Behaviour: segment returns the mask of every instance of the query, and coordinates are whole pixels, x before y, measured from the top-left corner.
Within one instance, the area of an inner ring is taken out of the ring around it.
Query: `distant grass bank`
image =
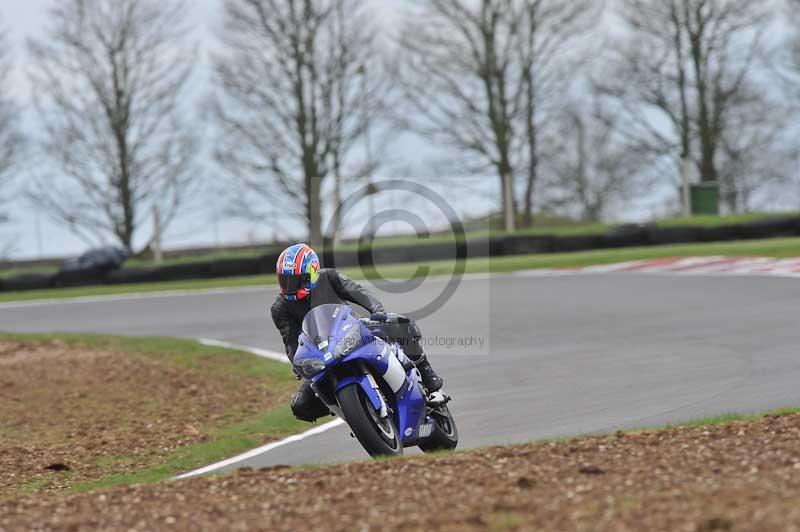
[[[571,268],[659,258],[701,256],[742,256],[787,258],[800,257],[800,238],[784,238],[735,242],[692,244],[590,251],[586,252],[551,254],[538,254],[490,258],[477,258],[468,260],[465,266],[465,273],[505,273],[532,269]],[[52,299],[149,293],[180,290],[205,290],[264,286],[266,290],[272,290],[276,282],[275,275],[215,279],[87,287],[18,292],[0,293],[0,303]],[[381,266],[374,270],[348,268],[343,271],[356,279],[371,279],[388,278],[397,279],[428,275],[448,275],[454,271],[455,261],[450,260],[421,264],[413,263]]]
[[[682,227],[719,227],[779,218],[800,216],[800,211],[773,213],[756,213],[721,216],[698,216],[669,218],[653,222],[654,226],[667,228]],[[560,218],[555,219],[541,218],[533,228],[519,229],[511,234],[519,236],[542,236],[546,235],[561,236],[594,235],[605,233],[617,226],[616,224],[573,222]],[[263,255],[270,249],[266,247],[262,249],[249,249],[224,248],[211,252],[198,254],[189,252],[170,257],[162,262],[161,266],[172,266],[220,260],[241,259],[253,259]],[[391,236],[376,238],[371,245],[375,248],[414,246],[422,244],[443,243],[454,242],[454,237],[450,232],[419,237],[412,235]],[[0,265],[0,279],[25,274],[55,274],[58,270],[57,264],[23,267],[14,267],[13,263],[8,263],[11,267]],[[490,228],[490,223],[486,222],[484,229],[474,223],[467,231],[467,240],[475,240],[509,234],[501,230]],[[154,266],[153,261],[139,258],[131,258],[124,264],[124,269],[150,268]],[[346,241],[336,246],[339,251],[351,251],[359,248],[358,242]]]
[[[780,218],[800,217],[800,211],[788,211],[790,212],[768,213],[753,213],[729,215],[725,216],[703,215],[699,215],[688,217],[677,217],[660,220],[655,222],[655,225],[659,227],[720,227],[768,220]]]

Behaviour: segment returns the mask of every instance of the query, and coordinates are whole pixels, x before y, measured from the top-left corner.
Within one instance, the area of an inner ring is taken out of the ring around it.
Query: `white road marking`
[[[173,479],[183,479],[210,473],[258,456],[280,447],[294,443],[325,432],[344,424],[343,420],[337,419],[297,435],[291,436],[282,440],[265,445],[242,454],[196,470],[179,475]],[[285,355],[261,349],[210,339],[201,339],[197,341],[204,345],[234,349],[252,353],[258,356],[282,362],[290,363]]]
[[[213,472],[255,457],[259,456],[272,450],[325,432],[336,427],[343,425],[344,421],[339,419],[330,422],[310,430],[298,435],[292,436],[280,441],[271,443],[252,450],[240,455],[193,471],[182,474],[174,478],[174,480],[184,479]]]
[[[507,275],[515,277],[535,278],[544,277],[558,277],[582,274],[582,270],[569,270],[565,269],[561,270],[551,269],[535,269],[531,270],[523,270],[501,274],[493,274],[496,276]]]
[[[269,359],[283,363],[289,363],[287,356],[285,354],[267,350],[217,340],[200,338],[197,341],[203,345],[249,352],[263,358]]]
[[[649,261],[642,260],[640,261],[635,261],[616,263],[592,266],[581,268],[580,272],[589,273],[610,273],[617,272],[621,270],[630,269],[638,267],[647,264]]]

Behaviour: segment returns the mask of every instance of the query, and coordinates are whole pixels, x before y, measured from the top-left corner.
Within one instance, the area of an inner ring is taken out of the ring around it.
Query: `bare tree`
[[[795,39],[794,44],[795,52],[800,52],[800,0],[787,0],[788,15],[790,19],[790,23],[793,29],[794,27]]]
[[[576,42],[597,14],[601,3],[584,0],[481,0],[477,2],[462,0],[424,0],[422,10],[410,21],[401,39],[404,68],[400,70],[399,83],[404,87],[409,106],[410,126],[439,144],[457,150],[466,162],[460,170],[472,175],[493,172],[499,180],[505,228],[513,231],[518,210],[516,186],[522,184],[525,221],[531,224],[544,127],[552,110],[567,93],[576,70]]]
[[[40,174],[28,195],[46,212],[86,240],[104,240],[110,234],[129,251],[133,249],[139,229],[151,218],[153,207],[159,208],[163,227],[173,219],[198,175],[195,160],[198,144],[195,125],[186,122],[187,86],[195,56],[184,44],[186,33],[182,25],[186,12],[181,0],[60,0],[53,3],[49,36],[28,42],[33,64],[30,73],[37,111],[46,129],[41,144],[42,155],[52,163],[53,172]]]
[[[530,228],[533,224],[533,213],[535,205],[535,194],[540,176],[539,169],[542,159],[551,155],[542,147],[547,144],[545,139],[551,132],[547,125],[556,122],[572,85],[584,68],[595,55],[586,45],[592,43],[597,51],[597,35],[590,29],[601,17],[606,3],[602,0],[592,2],[547,0],[527,0],[522,7],[521,24],[522,45],[519,49],[520,62],[522,66],[523,102],[522,109],[525,146],[521,151],[523,191],[523,225]]]
[[[365,177],[377,168],[377,158],[369,143],[387,109],[387,90],[372,17],[362,1],[354,0],[225,0],[224,52],[214,59],[220,94],[212,106],[221,132],[214,157],[229,176],[228,189],[233,195],[233,213],[255,220],[293,215],[306,219],[310,241],[316,245],[322,241],[322,216],[326,186],[331,176],[335,176],[333,196],[341,196],[341,176]]]
[[[797,110],[778,93],[771,97],[762,92],[754,93],[744,92],[738,95],[739,100],[727,118],[727,125],[721,137],[721,153],[719,168],[721,202],[729,212],[748,212],[760,207],[768,207],[783,194],[795,171],[795,163],[798,151],[790,135],[796,135]]]
[[[731,162],[726,153],[724,140],[734,134],[735,115],[744,116],[741,107],[765,102],[754,102],[750,96],[759,94],[759,60],[765,47],[764,34],[769,30],[773,17],[770,3],[745,0],[621,0],[619,14],[629,31],[612,46],[612,59],[607,75],[598,80],[598,86],[627,117],[623,128],[632,143],[640,150],[668,160],[677,165],[684,161],[692,161],[702,181],[716,181],[730,178],[731,172],[721,172],[721,167]]]
[[[558,121],[558,142],[543,165],[546,170],[544,179],[545,187],[543,202],[547,207],[561,213],[568,213],[577,219],[589,222],[597,222],[606,218],[615,207],[643,192],[646,184],[641,171],[648,163],[646,156],[630,149],[619,129],[617,114],[606,112],[599,104],[592,109],[576,103],[567,107]]]
[[[789,79],[795,93],[793,97],[796,103],[800,103],[800,0],[787,0],[786,11],[788,24],[790,29],[789,43],[785,43],[786,53],[782,54],[785,60],[781,66]]]
[[[8,44],[4,33],[0,26],[0,223],[8,221],[9,217],[2,207],[12,181],[15,176],[13,172],[17,165],[23,144],[23,140],[19,128],[19,113],[15,103],[7,96],[11,70],[10,60],[7,56]]]

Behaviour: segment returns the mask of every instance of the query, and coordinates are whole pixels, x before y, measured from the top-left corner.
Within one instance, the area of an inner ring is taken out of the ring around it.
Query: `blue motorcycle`
[[[358,317],[347,304],[341,305],[322,305],[309,312],[304,320],[298,348],[293,361],[296,372],[310,383],[314,391],[331,412],[347,422],[353,434],[372,457],[402,455],[404,447],[418,446],[425,452],[455,449],[458,443],[458,433],[455,422],[447,405],[451,398],[442,392],[429,393],[425,390],[418,370],[403,352],[401,347],[382,331],[385,324]],[[399,319],[398,315],[390,314],[388,324]]]

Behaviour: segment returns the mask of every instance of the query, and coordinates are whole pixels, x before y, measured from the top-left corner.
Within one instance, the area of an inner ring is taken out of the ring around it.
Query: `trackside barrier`
[[[786,217],[718,227],[660,227],[641,225],[620,226],[604,234],[559,236],[551,235],[501,235],[472,240],[458,245],[466,246],[463,255],[471,258],[586,251],[603,249],[772,238],[792,236],[800,236],[800,217]],[[272,250],[263,256],[251,258],[198,261],[152,268],[124,269],[109,272],[103,271],[64,273],[49,275],[23,275],[0,280],[0,291],[5,292],[64,287],[144,283],[272,274],[280,252]],[[399,263],[424,262],[452,259],[456,254],[456,242],[420,242],[413,246],[378,246],[323,253],[322,259],[324,266],[340,268]]]

